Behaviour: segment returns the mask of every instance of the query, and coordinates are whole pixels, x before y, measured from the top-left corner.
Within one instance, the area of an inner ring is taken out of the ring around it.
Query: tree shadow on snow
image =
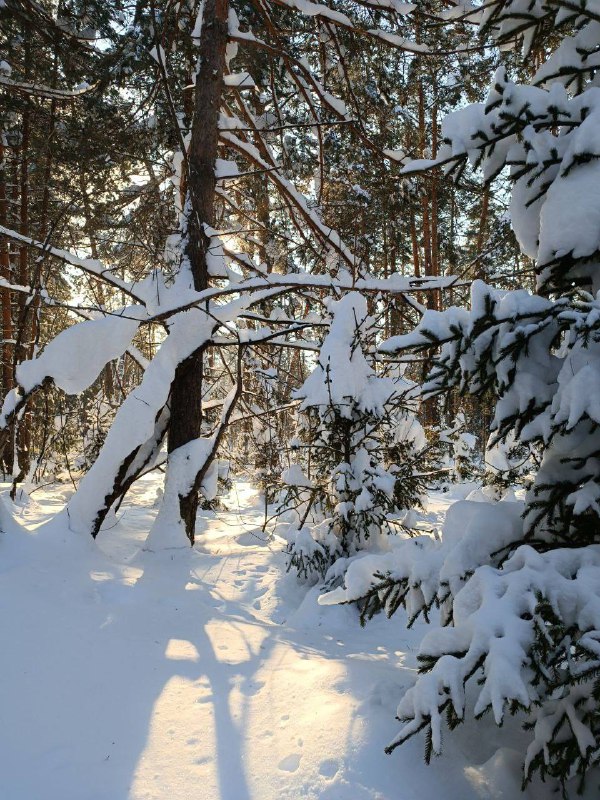
[[[59,567],[60,558],[44,558],[15,567],[10,575],[15,585],[28,586],[28,593],[16,607],[5,633],[14,645],[0,696],[6,722],[0,767],[6,792],[2,800],[42,797],[46,800],[121,800],[128,798],[188,799],[190,789],[206,800],[251,800],[242,741],[250,699],[256,690],[255,676],[268,656],[270,644],[263,627],[249,612],[223,613],[221,600],[193,573],[203,557],[193,550],[141,554],[127,567],[112,562],[98,550],[91,549]]]

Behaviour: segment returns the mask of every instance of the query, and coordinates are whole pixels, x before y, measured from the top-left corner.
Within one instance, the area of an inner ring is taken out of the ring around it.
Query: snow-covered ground
[[[361,630],[354,607],[320,607],[315,592],[298,585],[294,575],[286,574],[282,540],[263,535],[260,499],[250,484],[237,484],[227,501],[229,511],[203,516],[195,549],[153,553],[140,550],[155,513],[156,480],[149,476],[137,485],[110,528],[100,534],[96,546],[67,531],[64,524],[40,525],[64,505],[65,487],[37,491],[29,505],[18,509],[19,529],[3,518],[0,539],[0,800],[283,800],[440,800],[511,799],[520,797],[521,733],[512,720],[502,731],[487,722],[448,735],[443,756],[427,767],[423,761],[423,739],[412,740],[389,757],[383,751],[398,729],[393,712],[404,688],[415,680],[416,649],[423,630],[405,630],[402,618],[376,619]],[[441,493],[430,498],[429,519],[440,518],[451,499]],[[535,800],[551,796],[549,787],[538,784],[523,796]]]

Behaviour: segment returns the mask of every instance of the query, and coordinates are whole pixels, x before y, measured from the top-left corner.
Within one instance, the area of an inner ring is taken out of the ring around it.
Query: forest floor
[[[521,797],[536,800],[552,797],[549,786],[537,785],[520,795],[520,773],[524,739],[513,721],[500,730],[488,722],[468,726],[446,737],[444,755],[425,766],[422,737],[414,739],[388,757],[383,750],[399,729],[393,713],[404,689],[414,681],[420,627],[407,631],[401,617],[375,619],[362,630],[354,607],[319,607],[316,589],[308,589],[287,573],[283,540],[263,534],[260,496],[249,484],[238,483],[227,498],[225,512],[203,512],[195,549],[152,553],[140,550],[155,511],[157,480],[148,476],[133,490],[111,528],[101,533],[95,546],[67,531],[64,523],[41,525],[63,507],[67,493],[64,486],[35,491],[29,504],[13,506],[20,526],[3,519],[0,537],[0,796],[1,800],[410,800],[510,800]],[[465,493],[432,493],[425,518],[438,525],[448,504]]]

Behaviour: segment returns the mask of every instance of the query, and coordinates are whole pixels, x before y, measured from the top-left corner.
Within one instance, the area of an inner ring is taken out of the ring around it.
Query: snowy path
[[[0,799],[5,800],[290,800],[301,798],[333,800],[467,800],[517,797],[519,754],[505,749],[493,757],[502,741],[490,726],[484,736],[460,734],[449,740],[444,756],[428,769],[422,761],[423,740],[414,740],[390,758],[382,750],[397,730],[392,714],[403,688],[415,678],[414,652],[420,633],[405,630],[400,621],[375,620],[362,631],[352,607],[319,608],[314,589],[307,593],[286,570],[281,542],[264,540],[259,499],[250,485],[238,484],[240,514],[235,510],[206,518],[194,552],[138,553],[153,512],[156,484],[149,478],[139,486],[116,526],[99,536],[99,549],[50,532],[27,534],[13,530],[0,537],[0,635],[2,643],[2,680],[0,684]],[[29,527],[62,505],[57,493],[44,495],[22,518]],[[433,511],[439,512],[446,503],[440,499]]]

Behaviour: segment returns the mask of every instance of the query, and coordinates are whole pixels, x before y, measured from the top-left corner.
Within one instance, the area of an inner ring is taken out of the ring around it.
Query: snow
[[[415,596],[407,601],[408,616],[412,619],[425,606],[430,606],[439,592],[440,600],[448,588],[453,595],[463,587],[464,576],[469,574],[479,565],[489,563],[492,554],[519,537],[521,528],[521,515],[523,508],[522,503],[485,504],[468,500],[456,500],[445,516],[441,542],[428,535],[411,538],[394,537],[388,552],[352,559],[344,578],[344,586],[319,596],[320,605],[343,603],[363,598],[377,581],[375,575],[389,573],[393,579],[406,581],[411,588],[417,590]]]
[[[119,409],[107,435],[105,444],[94,464],[81,481],[68,507],[69,526],[72,530],[87,533],[91,530],[99,509],[103,507],[104,499],[112,490],[115,474],[128,456],[151,439],[156,429],[158,415],[166,403],[177,365],[208,339],[212,333],[214,321],[203,312],[195,308],[177,315],[171,322],[170,332],[146,370],[139,386],[129,394]]]
[[[239,169],[237,165],[234,161],[217,158],[215,162],[215,178],[220,179],[235,177],[239,175]]]
[[[228,87],[242,89],[250,89],[255,87],[256,85],[251,75],[247,72],[241,72],[239,73],[233,73],[224,76],[224,84]]]
[[[556,258],[571,252],[574,257],[588,256],[596,252],[600,247],[600,238],[597,231],[600,221],[600,165],[594,160],[557,177],[549,189],[540,214],[540,240],[538,258],[542,265]],[[600,112],[596,112],[586,119],[571,137],[571,145],[564,158],[565,164],[585,151],[598,152],[600,147],[600,136],[598,132],[600,121]],[[597,141],[589,142],[589,131],[595,132]]]
[[[351,21],[346,15],[329,8],[325,5],[311,2],[307,0],[281,0],[282,4],[299,11],[303,14],[310,17],[315,16],[319,16],[350,28],[354,27]]]
[[[356,292],[350,292],[341,299],[330,303],[329,310],[334,315],[330,331],[321,348],[318,362],[320,369],[315,369],[293,396],[302,400],[301,411],[309,407],[325,408],[331,405],[339,406],[341,415],[350,417],[353,404],[360,410],[383,415],[387,404],[400,388],[407,388],[405,383],[395,384],[392,380],[378,376],[365,358],[361,348],[355,346],[357,326],[364,328],[368,318],[366,298]]]
[[[262,534],[261,500],[249,484],[237,484],[219,517],[202,511],[195,549],[155,553],[139,551],[153,519],[158,481],[150,475],[136,484],[114,527],[100,534],[97,547],[71,536],[65,528],[65,543],[38,526],[61,506],[64,492],[59,485],[38,491],[29,505],[16,508],[21,528],[2,515],[0,604],[11,611],[0,616],[2,651],[0,762],[3,800],[187,800],[192,797],[220,800],[424,800],[512,800],[520,795],[520,772],[525,746],[520,729],[507,719],[503,731],[484,721],[472,730],[460,729],[447,741],[443,756],[427,768],[422,760],[422,742],[414,740],[389,757],[382,751],[396,730],[392,708],[416,676],[416,649],[423,630],[406,631],[402,625],[378,618],[361,630],[353,607],[320,608],[316,589],[305,590],[286,572],[282,541]],[[453,499],[435,494],[430,501],[429,519],[437,518]],[[523,795],[524,800],[545,800],[549,786],[533,784]]]
[[[404,161],[406,157],[406,153],[401,149],[383,149],[384,156],[393,161],[400,162]]]
[[[297,486],[303,488],[313,488],[313,482],[305,476],[300,465],[298,464],[292,464],[291,466],[284,470],[281,476],[281,480],[284,485]]]
[[[181,548],[189,546],[179,508],[179,497],[189,494],[196,476],[212,453],[214,442],[212,438],[201,438],[191,441],[169,454],[168,462],[169,466],[159,510],[145,545],[145,549],[152,551],[160,548],[165,549]],[[215,459],[210,468],[203,494],[208,500],[213,499],[216,494],[216,486],[218,474],[218,463]]]
[[[21,362],[16,371],[18,382],[26,393],[41,384],[46,377],[51,377],[56,385],[68,394],[79,394],[91,385],[108,362],[120,356],[126,351],[139,327],[140,307],[128,307],[103,318],[81,322],[70,327],[60,333],[48,343],[41,354],[37,358]]]
[[[79,483],[77,491],[68,505],[67,514],[71,530],[84,533],[91,531],[99,511],[104,506],[104,499],[112,490],[116,474],[129,455],[146,445],[159,444],[162,437],[160,415],[167,402],[177,366],[210,338],[216,323],[233,320],[250,303],[250,298],[243,296],[208,312],[194,307],[171,316],[169,334],[146,369],[140,385],[129,394],[119,409],[96,461]],[[175,296],[180,298],[185,290],[175,284],[171,290]],[[185,275],[180,274],[181,283],[185,283]]]

